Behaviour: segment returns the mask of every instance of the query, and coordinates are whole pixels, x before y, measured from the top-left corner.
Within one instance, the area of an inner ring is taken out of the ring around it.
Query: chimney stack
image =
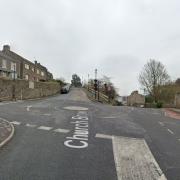
[[[8,45],[4,45],[3,47],[3,51],[10,51],[10,46]]]

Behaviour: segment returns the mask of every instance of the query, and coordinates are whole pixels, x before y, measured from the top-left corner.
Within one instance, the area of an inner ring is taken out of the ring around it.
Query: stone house
[[[127,101],[127,105],[130,106],[140,106],[145,104],[145,96],[142,95],[137,92],[139,91],[133,91],[129,97],[128,95]]]
[[[8,45],[4,45],[3,48],[2,52],[1,50],[0,52],[4,58],[3,60],[6,60],[11,59],[11,61],[15,62],[19,68],[17,68],[18,72],[17,73],[17,78],[22,79],[33,81],[47,81],[54,78],[50,72],[48,72],[47,68],[43,66],[39,63],[38,64],[36,60],[35,63],[34,63],[26,59],[21,56],[10,50],[10,46]],[[11,78],[11,76],[7,76],[10,78]],[[0,62],[0,63],[4,63],[2,62],[4,61]]]
[[[0,51],[0,77],[11,79],[21,78],[20,77],[21,69],[21,65],[19,61],[15,59],[13,59]]]

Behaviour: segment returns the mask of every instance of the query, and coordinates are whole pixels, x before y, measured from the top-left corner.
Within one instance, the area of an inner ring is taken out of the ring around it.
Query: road
[[[0,103],[0,117],[5,119],[13,123],[15,127],[15,134],[12,140],[0,150],[0,180],[98,180],[111,180],[142,179],[146,180],[151,179],[165,179],[180,180],[180,121],[165,116],[162,110],[112,106],[89,101],[82,89],[73,88],[68,94],[59,95],[38,100],[32,100],[16,102]]]

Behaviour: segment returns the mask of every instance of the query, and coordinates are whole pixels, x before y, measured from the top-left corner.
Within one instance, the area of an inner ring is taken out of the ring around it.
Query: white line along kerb
[[[13,122],[9,122],[12,123],[14,125],[20,125],[22,123],[17,121],[11,121]]]
[[[76,116],[74,116],[72,117],[72,121],[71,123],[75,125],[74,132],[72,137],[66,137],[67,140],[64,143],[64,145],[70,148],[74,148],[78,149],[83,148],[87,148],[88,146],[88,133],[89,135],[88,128],[88,119],[87,112],[85,111],[79,111]]]

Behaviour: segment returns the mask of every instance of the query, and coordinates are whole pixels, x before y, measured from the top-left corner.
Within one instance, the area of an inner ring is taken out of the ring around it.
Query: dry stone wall
[[[0,79],[0,101],[8,100],[12,100],[13,98],[13,94],[14,94],[16,99],[18,100],[25,99],[32,99],[36,98],[49,96],[54,95],[60,92],[60,84],[55,82],[31,82],[23,80],[14,80],[16,81],[4,79]]]

